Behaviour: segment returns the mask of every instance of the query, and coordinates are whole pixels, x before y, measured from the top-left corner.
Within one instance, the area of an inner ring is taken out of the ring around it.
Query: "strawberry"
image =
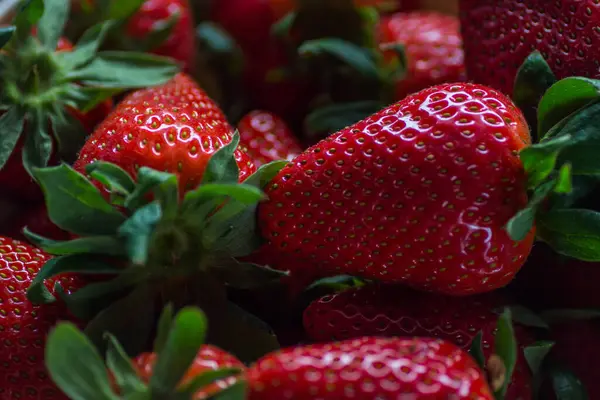
[[[293,133],[284,121],[276,115],[267,111],[255,110],[244,116],[240,121],[237,127],[240,134],[240,140],[246,147],[246,151],[253,160],[256,166],[260,166],[269,162],[283,159],[290,160],[302,152],[302,148]]]
[[[507,94],[512,94],[515,77],[520,66],[533,50],[540,51],[557,77],[578,76],[593,78],[600,78],[600,73],[595,63],[590,61],[598,58],[597,47],[598,40],[595,28],[600,22],[600,11],[595,0],[568,0],[557,2],[548,2],[544,0],[461,0],[460,5],[466,69],[470,80],[490,86]]]
[[[455,344],[464,350],[468,350],[478,332],[482,333],[483,354],[487,360],[492,354],[498,316],[504,306],[508,305],[505,299],[495,293],[465,298],[455,298],[415,291],[391,285],[369,285],[323,297],[311,303],[304,313],[304,326],[310,338],[316,341],[344,340],[365,336],[376,336],[435,337]],[[532,395],[531,381],[532,375],[523,352],[526,347],[534,342],[533,332],[522,325],[515,325],[515,335],[520,348],[516,365],[507,393],[507,399],[530,399]]]
[[[314,145],[281,170],[267,188],[268,201],[262,203],[258,209],[259,224],[263,234],[277,252],[306,261],[305,266],[322,275],[345,274],[391,282],[401,282],[427,290],[459,295],[489,291],[507,284],[523,264],[532,246],[533,229],[522,242],[514,242],[503,227],[526,204],[525,175],[517,153],[529,143],[528,129],[522,115],[505,96],[484,86],[460,83],[436,86],[408,97]]]
[[[72,399],[93,398],[96,393],[110,394],[112,398],[129,398],[137,396],[204,399],[221,392],[244,389],[243,384],[238,375],[244,370],[244,365],[233,356],[216,347],[203,344],[206,332],[206,319],[199,309],[191,308],[182,309],[173,319],[171,308],[167,308],[163,313],[153,352],[139,354],[132,360],[128,359],[123,349],[115,337],[108,333],[107,367],[95,348],[86,336],[70,323],[60,323],[49,335],[46,350],[46,360],[50,374],[63,391]],[[75,368],[69,360],[76,356],[83,362]],[[88,374],[90,370],[95,370],[95,380],[90,380]],[[108,369],[107,373],[100,372]]]
[[[493,399],[484,374],[469,355],[453,344],[440,340],[424,338],[376,338],[364,337],[346,341],[285,349],[266,356],[248,369],[249,400],[259,399],[263,400],[291,398],[299,400],[318,398],[322,400],[359,398],[364,400],[398,398],[428,399],[432,398],[479,399]]]
[[[40,399],[63,399],[48,377],[44,365],[44,352],[43,347],[48,331],[59,320],[71,318],[63,304],[57,303],[52,305],[36,306],[29,302],[25,296],[27,288],[45,261],[49,260],[50,256],[41,250],[19,241],[6,237],[0,237],[0,384],[0,398],[5,399],[21,398]],[[77,289],[80,285],[76,278],[71,276],[62,276],[58,279],[67,293]],[[50,291],[54,291],[54,279],[46,281],[46,288]]]
[[[88,139],[82,148],[74,165],[75,169],[84,173],[86,165],[97,160],[114,163],[129,173],[135,175],[137,167],[144,166],[178,174],[182,190],[193,188],[199,184],[211,154],[231,140],[231,128],[221,110],[191,78],[184,74],[178,74],[170,82],[158,87],[134,92],[121,102],[113,113],[109,115]],[[235,155],[240,171],[238,180],[242,181],[256,170],[248,155],[237,149]]]
[[[442,14],[435,12],[417,11],[410,13],[398,13],[383,17],[379,25],[380,46],[383,50],[393,44],[401,44],[404,48],[408,63],[406,70],[406,76],[398,81],[396,85],[396,99],[402,99],[407,95],[437,84],[466,80],[460,25],[456,17]]]
[[[3,28],[3,71],[0,81],[0,149],[0,186],[13,197],[36,200],[41,196],[30,178],[32,168],[45,166],[62,158],[71,159],[85,137],[111,107],[111,97],[126,89],[150,86],[164,82],[174,75],[177,69],[168,59],[132,53],[114,53],[98,52],[98,47],[103,40],[110,23],[104,22],[99,26],[92,27],[75,47],[62,37],[62,30],[69,11],[69,0],[57,0],[52,7],[43,7],[43,0],[27,1],[14,19],[14,27]],[[134,66],[138,68],[135,74],[125,73]]]

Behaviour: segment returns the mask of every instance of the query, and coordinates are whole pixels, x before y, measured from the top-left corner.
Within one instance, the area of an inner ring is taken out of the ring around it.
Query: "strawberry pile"
[[[600,84],[595,54],[600,21],[598,1],[487,0],[443,2],[436,12],[429,1],[345,0],[212,0],[22,0],[0,26],[0,356],[0,399],[111,399],[360,400],[439,399],[571,400],[600,398],[600,314],[595,282],[600,261],[600,158],[595,154],[599,144]]]

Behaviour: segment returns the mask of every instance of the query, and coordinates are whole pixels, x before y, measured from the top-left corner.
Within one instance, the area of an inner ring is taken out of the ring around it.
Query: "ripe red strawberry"
[[[26,299],[26,291],[30,283],[43,264],[50,258],[45,252],[22,242],[6,237],[0,237],[0,398],[5,399],[21,398],[45,400],[50,399],[64,399],[47,375],[44,364],[44,344],[47,333],[58,320],[69,319],[69,314],[63,304],[35,306]],[[61,277],[59,281],[68,293],[80,285],[74,277]],[[47,290],[54,291],[54,280],[46,281]]]
[[[302,152],[300,144],[286,123],[279,116],[267,111],[256,110],[249,113],[240,120],[237,127],[240,134],[240,140],[246,146],[246,151],[253,160],[257,167],[272,161],[283,160],[290,160]]]
[[[401,282],[427,290],[459,295],[489,291],[507,284],[523,264],[531,248],[534,236],[532,231],[519,244],[511,240],[504,228],[509,219],[526,204],[525,175],[517,153],[529,143],[528,129],[522,115],[505,96],[484,86],[463,83],[439,85],[415,94],[329,137],[307,150],[282,169],[266,189],[269,199],[259,207],[259,221],[263,234],[277,251],[296,258],[310,260],[305,265],[321,275],[347,274],[390,282]]]
[[[231,140],[231,128],[221,110],[191,78],[184,74],[178,74],[174,79],[161,86],[134,92],[121,102],[88,139],[80,152],[74,168],[84,174],[86,164],[99,160],[114,163],[135,176],[139,167],[144,166],[177,174],[179,178],[181,191],[196,187],[200,182],[208,161],[213,153]],[[255,167],[249,157],[240,150],[236,150],[235,155],[240,170],[239,179],[241,182],[255,171]]]
[[[310,338],[320,342],[351,339],[366,336],[374,336],[435,337],[455,344],[464,350],[468,350],[478,332],[482,332],[483,353],[486,360],[492,355],[498,317],[504,307],[510,304],[501,296],[496,293],[464,298],[455,298],[420,292],[392,285],[368,285],[321,298],[311,303],[304,313],[304,327]],[[514,325],[515,335],[521,349],[507,393],[506,399],[530,399],[532,395],[531,381],[532,375],[522,350],[534,342],[533,332],[522,325]]]
[[[366,337],[336,343],[315,345],[285,349],[266,356],[248,369],[247,376],[250,389],[249,400],[259,399],[263,400],[293,398],[297,400],[312,399],[351,399],[358,398],[366,400],[388,398],[435,399],[493,399],[484,374],[469,355],[454,345],[440,340],[420,338],[373,338]]]
[[[49,334],[46,350],[46,361],[50,375],[69,398],[90,398],[98,393],[115,398],[146,397],[205,399],[226,390],[243,387],[238,375],[244,370],[244,365],[233,356],[216,347],[203,344],[206,333],[207,319],[198,308],[183,308],[173,319],[171,307],[167,307],[160,319],[159,328],[153,351],[149,353],[141,353],[131,361],[115,337],[107,332],[107,366],[87,337],[70,323],[61,323]],[[72,363],[72,357],[80,357],[81,363]],[[95,371],[93,380],[89,379],[91,370]]]
[[[591,78],[600,78],[600,73],[595,63],[590,60],[598,59],[598,36],[595,29],[600,23],[600,10],[596,0],[566,0],[558,2],[550,2],[543,0],[463,0],[460,2],[462,30],[464,41],[466,67],[469,79],[490,86],[507,94],[511,94],[518,69],[529,54],[536,49],[540,51],[557,77],[562,78],[569,76],[583,76]]]
[[[408,63],[406,72],[407,76],[396,83],[396,98],[399,100],[410,94],[434,85],[449,82],[465,81],[466,77],[459,20],[455,17],[434,12],[417,12],[408,13],[398,13],[383,17],[380,23],[379,30],[381,48],[395,44],[400,44],[404,46]]]

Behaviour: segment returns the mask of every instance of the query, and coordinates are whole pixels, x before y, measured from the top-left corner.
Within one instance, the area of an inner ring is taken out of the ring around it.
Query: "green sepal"
[[[159,171],[146,167],[142,167],[138,170],[137,177],[137,183],[133,191],[125,198],[124,206],[130,210],[134,210],[139,208],[148,203],[148,195],[152,192],[156,192],[156,189],[165,182],[171,180],[175,175],[165,172]]]
[[[51,303],[56,300],[50,293],[44,284],[44,281],[64,273],[91,274],[117,274],[122,270],[88,255],[82,254],[73,254],[71,255],[62,256],[52,258],[45,263],[32,281],[27,291],[27,296],[28,300],[35,304],[46,304]],[[85,290],[87,287],[80,290]]]
[[[554,189],[554,193],[565,194],[569,194],[573,189],[572,172],[572,168],[570,163],[566,163],[561,166],[558,172],[558,175],[556,179],[556,183]]]
[[[22,155],[23,165],[29,175],[33,176],[33,168],[42,168],[47,166],[52,153],[53,147],[52,139],[48,131],[48,122],[45,117],[44,113],[41,109],[37,109],[27,115],[27,125],[25,131],[25,141],[23,146]]]
[[[178,11],[171,15],[167,21],[163,21],[159,24],[155,23],[150,33],[141,40],[135,38],[136,46],[140,51],[150,52],[158,47],[168,40],[181,17]]]
[[[330,37],[326,38],[311,40],[302,43],[298,49],[298,54],[304,58],[310,58],[325,54],[339,60],[359,73],[366,78],[376,81],[380,81],[382,77],[373,53],[370,49],[364,48],[342,39]]]
[[[107,370],[100,355],[83,333],[72,323],[60,322],[49,334],[46,342],[45,361],[50,376],[56,384],[71,400],[87,400],[91,399],[106,400],[117,400],[121,398],[112,391]]]
[[[407,75],[408,61],[408,55],[407,57],[405,46],[399,43],[387,43],[380,46],[381,50],[393,52],[394,57],[391,62],[386,62],[384,69],[387,79],[393,85],[396,81],[405,79]]]
[[[66,241],[58,241],[41,236],[30,231],[26,226],[23,232],[28,240],[38,247],[50,254],[55,255],[82,254],[92,254],[114,256],[122,256],[126,255],[126,250],[121,240],[114,236],[94,236],[82,237]]]
[[[86,85],[108,88],[115,87],[144,88],[163,84],[175,76],[179,69],[170,58],[144,53],[112,51],[102,51],[89,63],[81,68],[70,73],[68,77],[73,80],[77,80]]]
[[[496,398],[503,399],[505,395],[516,365],[518,346],[515,337],[512,321],[512,315],[510,309],[507,308],[504,312],[498,319],[496,330],[494,348],[494,353],[498,355],[502,360],[506,369],[506,378],[502,386],[495,394]]]
[[[533,51],[526,59],[519,69],[516,76],[512,97],[516,105],[526,114],[529,125],[535,130],[537,123],[537,119],[535,113],[540,100],[548,89],[557,82],[557,79],[546,61],[539,51]]]
[[[275,270],[269,267],[246,262],[239,262],[233,259],[229,262],[218,266],[212,270],[212,271],[220,280],[229,286],[239,289],[255,289],[277,281],[290,274],[284,271]]]
[[[60,228],[80,236],[93,235],[112,235],[125,220],[125,217],[108,203],[97,188],[85,177],[66,164],[62,164],[58,166],[34,169],[33,174],[43,190],[49,217],[52,222]],[[65,210],[69,210],[68,214]]]
[[[107,189],[111,192],[111,197],[119,196],[126,197],[134,191],[136,186],[135,182],[129,174],[117,165],[111,163],[100,161],[96,161],[86,166],[86,173],[99,182]]]
[[[4,166],[15,149],[16,144],[21,136],[24,126],[25,112],[17,106],[13,106],[7,110],[4,114],[0,116],[0,130],[2,134],[2,139],[0,142],[0,169],[4,167]]]
[[[543,241],[547,243],[559,254],[578,259],[588,261],[600,261],[600,212],[583,209],[561,209],[557,210],[553,210],[540,214],[537,221],[537,229],[538,235]]]
[[[538,137],[542,138],[548,131],[562,120],[586,105],[592,101],[597,100],[600,96],[600,81],[582,77],[569,77],[559,81],[549,88],[541,100],[538,106]]]
[[[204,48],[206,48],[212,53],[223,55],[230,55],[240,51],[236,43],[232,37],[228,33],[215,23],[207,21],[199,23],[196,29],[196,36],[202,43]]]
[[[38,23],[44,12],[44,0],[24,0],[22,3],[13,21],[13,24],[16,28],[16,37],[19,42],[23,42],[31,36],[31,28]],[[58,0],[62,2],[66,0]]]
[[[207,321],[204,315],[198,308],[186,307],[177,313],[175,317],[162,351],[159,352],[149,385],[152,394],[160,397],[176,391],[177,386],[191,365],[204,341],[206,330]]]
[[[600,310],[596,309],[553,309],[541,312],[541,317],[546,321],[551,324],[562,323],[570,322],[579,320],[583,320],[600,319]],[[591,268],[595,268],[593,265]]]
[[[557,400],[591,400],[585,386],[575,374],[575,373],[568,368],[555,364],[547,368],[549,369],[548,373],[551,380],[555,395]]]
[[[532,229],[534,225],[535,219],[539,208],[554,189],[556,185],[556,181],[550,181],[538,186],[533,194],[526,207],[520,211],[509,220],[506,226],[506,230],[511,238],[512,239],[518,241],[523,240]]]
[[[295,20],[296,16],[296,12],[289,12],[272,25],[270,31],[272,35],[279,38],[283,38],[288,37]]]
[[[137,392],[142,392],[146,389],[146,385],[141,381],[135,368],[124,349],[115,337],[111,333],[106,333],[105,338],[107,342],[106,363],[122,395],[126,395]]]
[[[160,315],[158,322],[157,331],[153,345],[153,351],[158,354],[158,353],[162,352],[166,344],[169,332],[170,332],[174,317],[174,308],[172,303],[168,303],[163,309]]]
[[[313,111],[305,118],[305,125],[307,130],[307,134],[314,136],[319,134],[336,132],[355,123],[376,112],[382,109],[384,105],[377,101],[358,101],[360,102],[340,103],[324,106]]]
[[[105,21],[87,29],[76,43],[75,49],[71,52],[62,52],[57,54],[57,59],[65,68],[72,69],[80,67],[91,61],[96,55],[109,30],[114,26],[114,21]]]
[[[477,363],[481,369],[486,369],[486,362],[485,357],[483,353],[483,342],[482,340],[483,334],[480,330],[473,339],[469,349],[469,353]]]
[[[41,43],[48,51],[52,52],[56,49],[59,39],[61,36],[65,25],[69,16],[70,6],[70,0],[52,0],[44,2],[44,11],[37,25],[37,35]]]
[[[56,142],[56,149],[59,157],[65,162],[74,162],[78,152],[84,145],[87,134],[83,125],[80,120],[70,113],[65,110],[61,110],[55,114],[50,116],[50,121],[54,134],[54,138]]]
[[[208,400],[242,400],[247,399],[248,385],[246,381],[238,381],[236,383],[221,390],[217,393],[209,397],[208,396]]]
[[[216,151],[211,157],[208,162],[202,179],[202,184],[213,183],[217,182],[222,183],[236,183],[239,179],[239,169],[233,153],[238,147],[240,140],[239,132],[236,130],[233,135],[230,142]]]
[[[106,8],[107,13],[105,17],[108,19],[121,20],[125,20],[132,16],[143,4],[145,0],[110,0],[107,7],[101,7],[101,9]]]
[[[251,185],[261,189],[264,189],[275,177],[285,166],[289,164],[289,161],[283,160],[278,160],[265,164],[261,165],[256,172],[249,176],[243,183],[246,185]]]
[[[532,373],[536,375],[540,373],[544,362],[546,357],[553,347],[555,343],[551,341],[540,341],[528,346],[523,349],[524,355]]]
[[[130,261],[135,265],[145,265],[148,259],[151,243],[151,239],[153,238],[155,229],[163,216],[161,207],[157,200],[140,208],[126,221],[119,227],[118,232],[119,236],[125,240],[125,244]]]
[[[245,206],[234,200],[231,200],[208,220],[203,232],[203,244],[217,253],[221,253],[226,254],[231,257],[241,257],[250,255],[261,247],[265,242],[258,232],[256,220],[256,205],[249,206]],[[224,219],[218,219],[223,215]]]
[[[233,367],[229,368],[222,368],[205,372],[193,378],[180,389],[174,399],[179,399],[194,398],[194,395],[201,389],[220,380],[226,379],[242,373],[242,369]],[[243,400],[245,397],[239,399]]]
[[[86,113],[92,110],[101,103],[117,95],[124,90],[121,88],[113,88],[95,87],[81,86],[74,83],[68,93],[68,97],[64,99],[69,105],[83,113]]]
[[[366,284],[365,280],[349,275],[338,275],[333,277],[320,278],[306,286],[303,291],[308,292],[316,291],[330,293],[343,291],[349,289],[360,287]]]
[[[544,329],[548,330],[550,328],[546,321],[539,315],[535,313],[531,310],[525,307],[518,305],[514,305],[510,307],[513,322],[514,321],[521,325],[528,327]]]
[[[6,26],[4,27],[0,27],[0,49],[2,49],[12,38],[16,28],[13,26]]]

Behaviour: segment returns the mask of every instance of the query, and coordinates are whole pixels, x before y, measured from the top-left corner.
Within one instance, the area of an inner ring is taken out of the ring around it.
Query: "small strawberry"
[[[48,377],[45,369],[43,345],[50,329],[57,321],[71,318],[63,304],[36,306],[29,302],[26,297],[27,288],[43,264],[51,257],[41,250],[19,241],[6,237],[0,237],[0,399],[26,398],[43,400],[50,399],[62,399],[57,389]],[[77,289],[81,285],[74,277],[62,276],[58,279],[67,293]],[[45,283],[48,290],[54,292],[54,278]]]
[[[376,336],[435,337],[455,344],[464,350],[469,350],[478,332],[482,333],[483,354],[486,360],[492,355],[498,317],[507,304],[505,299],[495,293],[465,298],[455,298],[420,292],[391,285],[369,285],[323,297],[311,303],[304,313],[304,326],[310,338],[316,341],[344,340],[366,336]],[[522,325],[514,326],[516,339],[520,347],[514,373],[507,391],[507,399],[530,399],[532,395],[531,381],[532,375],[523,352],[526,347],[534,342],[533,332]]]
[[[216,347],[203,344],[206,332],[206,318],[198,309],[190,308],[182,309],[172,320],[172,311],[168,307],[163,314],[153,353],[143,353],[130,360],[119,343],[110,333],[105,333],[108,340],[107,366],[87,337],[70,323],[61,323],[49,334],[46,350],[46,361],[50,375],[61,389],[73,400],[93,398],[99,393],[115,398],[149,397],[203,399],[211,397],[217,393],[236,390],[244,391],[244,383],[238,376],[244,369],[244,365],[233,356]],[[74,357],[82,361],[75,366],[70,362]],[[88,379],[92,370],[95,380]]]
[[[459,20],[455,17],[435,12],[416,11],[411,13],[398,13],[383,17],[379,25],[380,45],[382,50],[391,45],[399,44],[404,47],[407,60],[406,76],[399,80],[396,85],[396,99],[400,100],[407,95],[440,83],[464,81],[466,77]]]
[[[489,291],[507,284],[525,261],[533,241],[533,229],[522,242],[512,241],[504,226],[527,202],[525,174],[517,153],[529,143],[528,129],[522,115],[509,99],[494,90],[479,85],[458,83],[436,86],[408,97],[314,145],[281,170],[267,188],[268,200],[259,206],[259,222],[263,234],[276,252],[307,261],[304,265],[322,276],[344,274],[407,284],[432,291],[461,295]]]
[[[249,400],[259,399],[263,400],[293,398],[297,400],[312,399],[358,399],[369,400],[393,398],[430,399],[493,399],[484,374],[469,354],[452,344],[441,340],[422,338],[376,338],[364,337],[341,342],[306,346],[286,349],[266,356],[248,369]]]
[[[181,191],[196,187],[200,182],[209,159],[213,153],[231,140],[231,128],[221,110],[191,78],[184,74],[178,74],[174,79],[159,87],[136,91],[123,100],[86,141],[74,165],[75,169],[84,173],[86,165],[97,160],[114,163],[134,176],[139,167],[143,166],[178,174]],[[248,156],[240,150],[236,150],[235,155],[239,168],[239,180],[242,181],[254,172],[255,168]]]
[[[246,146],[246,151],[252,159],[257,167],[272,161],[283,160],[290,160],[302,152],[300,144],[286,123],[279,117],[271,112],[256,110],[249,113],[240,120],[237,127],[240,134],[240,140]]]
[[[177,69],[168,59],[132,53],[114,53],[98,52],[98,47],[102,41],[111,22],[92,27],[75,47],[62,37],[62,31],[69,9],[69,0],[55,0],[52,7],[43,7],[44,0],[26,1],[14,20],[14,27],[2,28],[5,46],[2,50],[3,72],[0,78],[0,95],[2,99],[0,120],[0,184],[11,196],[28,200],[37,200],[41,195],[30,177],[32,169],[57,162],[60,158],[71,159],[90,131],[111,107],[111,97],[126,89],[150,86],[164,82],[174,75]],[[129,74],[130,68],[136,68],[136,74]]]
[[[542,54],[557,77],[578,76],[600,79],[600,72],[593,60],[598,58],[598,35],[595,28],[600,24],[600,11],[596,0],[565,0],[558,2],[549,2],[545,0],[460,0],[462,32],[464,43],[466,69],[470,80],[487,85],[510,95],[513,91],[513,87],[518,69],[532,51],[539,50]]]

